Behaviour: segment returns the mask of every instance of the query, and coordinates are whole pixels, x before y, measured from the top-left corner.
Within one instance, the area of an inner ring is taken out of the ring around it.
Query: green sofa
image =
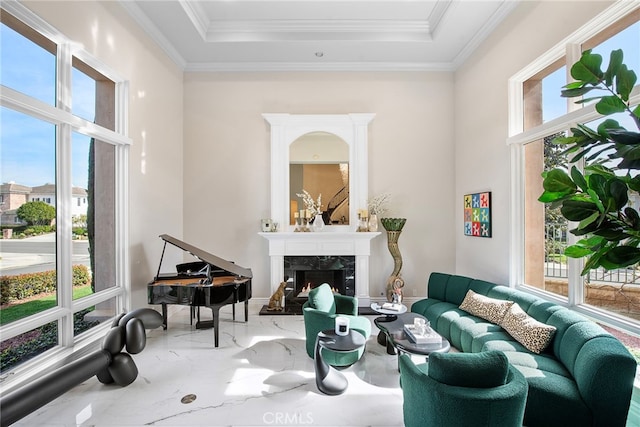
[[[625,425],[630,403],[637,363],[622,343],[595,323],[567,308],[515,289],[468,277],[432,272],[428,282],[428,298],[418,301],[412,305],[411,311],[425,316],[436,331],[448,339],[452,345],[461,351],[473,353],[495,350],[503,351],[512,365],[526,377],[529,388],[523,424],[529,427],[545,426],[605,426],[609,427]],[[539,322],[555,327],[555,332],[547,348],[538,354],[529,350],[498,325],[459,308],[469,290],[495,300],[503,300],[515,302],[532,318]]]
[[[308,299],[303,306],[303,310],[306,338],[306,350],[309,357],[313,358],[317,334],[324,330],[335,328],[335,317],[348,317],[350,329],[358,332],[368,339],[371,333],[371,323],[369,319],[358,315],[358,298],[333,293],[329,285],[325,283],[311,290]],[[347,367],[357,362],[364,353],[365,347],[351,352],[335,352],[323,347],[322,352],[323,359],[327,364],[337,367]]]

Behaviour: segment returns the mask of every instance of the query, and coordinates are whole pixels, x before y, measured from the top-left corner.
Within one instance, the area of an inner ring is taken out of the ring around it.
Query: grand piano
[[[235,321],[235,303],[244,302],[244,313],[245,323],[248,319],[248,301],[251,297],[251,285],[252,273],[250,269],[241,267],[231,262],[218,257],[166,234],[158,236],[165,241],[156,276],[148,285],[148,304],[162,304],[163,328],[167,330],[167,304],[174,304],[191,306],[191,323],[197,312],[196,328],[214,328],[214,339],[215,347],[219,346],[219,311],[221,307],[231,304]],[[163,257],[168,243],[185,251],[199,260],[176,265],[176,273],[161,273]],[[200,307],[209,307],[212,311],[213,319],[209,321],[200,321]]]

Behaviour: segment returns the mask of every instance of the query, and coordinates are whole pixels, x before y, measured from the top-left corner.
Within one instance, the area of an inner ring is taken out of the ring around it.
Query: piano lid
[[[173,237],[166,234],[164,234],[159,236],[165,241],[187,252],[201,260],[218,268],[229,272],[244,278],[252,278],[252,271],[249,269],[241,267],[233,263],[223,259]]]

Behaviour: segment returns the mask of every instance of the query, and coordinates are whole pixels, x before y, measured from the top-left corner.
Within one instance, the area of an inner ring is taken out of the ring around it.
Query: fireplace
[[[382,233],[378,232],[347,232],[337,231],[307,232],[264,232],[259,234],[269,241],[271,295],[275,292],[284,278],[288,283],[285,298],[285,304],[295,300],[292,298],[298,298],[297,303],[304,302],[304,294],[300,296],[301,288],[296,288],[296,280],[317,284],[333,282],[333,287],[342,294],[357,297],[360,306],[370,306],[369,287],[369,269],[370,241]],[[317,276],[318,271],[325,276]],[[336,270],[345,270],[338,274]]]
[[[284,256],[284,276],[288,283],[285,294],[285,305],[290,306],[303,304],[307,299],[310,290],[324,283],[329,284],[336,294],[355,296],[355,256]]]

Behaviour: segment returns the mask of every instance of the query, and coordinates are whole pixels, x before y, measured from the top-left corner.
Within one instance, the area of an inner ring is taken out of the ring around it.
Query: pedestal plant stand
[[[381,218],[381,222],[387,233],[388,244],[388,248],[394,261],[394,269],[387,282],[387,300],[390,302],[396,302],[401,303],[403,298],[402,289],[404,285],[404,281],[399,274],[402,267],[402,257],[398,245],[398,239],[406,222],[406,218]]]

